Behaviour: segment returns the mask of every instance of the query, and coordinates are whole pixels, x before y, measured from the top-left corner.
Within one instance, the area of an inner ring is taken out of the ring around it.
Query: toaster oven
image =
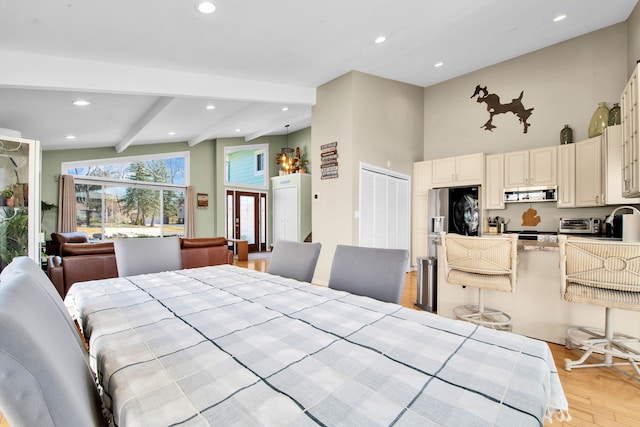
[[[600,234],[601,219],[597,218],[560,218],[559,223],[558,232],[568,234]]]

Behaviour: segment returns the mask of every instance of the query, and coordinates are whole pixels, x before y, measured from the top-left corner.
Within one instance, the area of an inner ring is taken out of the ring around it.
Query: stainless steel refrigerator
[[[480,235],[481,214],[480,197],[480,186],[471,186],[469,187],[454,187],[433,189],[429,191],[428,201],[429,205],[428,213],[429,217],[428,250],[428,256],[418,260],[418,288],[416,305],[426,310],[433,312],[437,311],[437,264],[438,248],[440,244],[440,232],[452,233],[475,236]]]

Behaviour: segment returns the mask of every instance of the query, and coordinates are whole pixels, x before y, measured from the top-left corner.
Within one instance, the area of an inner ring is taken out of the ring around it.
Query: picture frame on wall
[[[208,194],[206,193],[197,193],[197,207],[200,208],[207,208],[208,206]]]

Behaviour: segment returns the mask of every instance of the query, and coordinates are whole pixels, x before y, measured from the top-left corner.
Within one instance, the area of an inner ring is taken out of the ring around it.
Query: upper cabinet
[[[605,193],[605,203],[609,205],[634,204],[640,203],[640,197],[630,198],[623,197],[623,186],[622,173],[623,169],[622,164],[622,145],[623,141],[622,134],[622,125],[608,126],[604,132],[602,141],[603,147],[603,189]]]
[[[640,198],[622,198],[622,164],[621,160],[622,142],[622,134],[621,125],[606,127],[602,136],[592,138],[572,144],[558,146],[558,208],[630,204],[640,203]]]
[[[485,180],[485,184],[483,188],[484,198],[483,209],[505,209],[504,196],[504,154],[486,155]]]
[[[559,208],[568,208],[576,206],[575,199],[575,183],[576,177],[575,144],[567,144],[558,146],[558,183],[557,206]]]
[[[639,163],[640,141],[638,138],[638,127],[640,110],[638,112],[638,66],[637,65],[622,93],[621,98],[622,132],[622,193],[623,197],[627,198],[640,196],[640,167]]]
[[[433,187],[443,187],[469,185],[482,185],[484,172],[484,157],[483,153],[477,153],[475,154],[438,159],[432,160],[432,183]]]
[[[557,146],[507,153],[504,156],[505,180],[505,188],[515,188],[537,186],[549,186],[557,184],[557,174],[556,170],[557,156]]]
[[[604,199],[602,181],[603,171],[602,150],[602,137],[599,136],[575,143],[575,165],[576,169],[575,178],[575,207],[601,206],[605,204]]]

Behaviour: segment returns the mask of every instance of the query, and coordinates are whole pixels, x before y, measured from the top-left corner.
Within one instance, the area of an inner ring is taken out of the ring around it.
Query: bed
[[[511,333],[496,331],[397,305],[231,265],[222,265],[161,273],[76,283],[64,300],[71,314],[78,322],[89,344],[91,366],[96,374],[106,408],[116,426],[294,425],[347,425],[542,426],[546,416],[568,417],[567,404],[548,345],[544,342]]]

